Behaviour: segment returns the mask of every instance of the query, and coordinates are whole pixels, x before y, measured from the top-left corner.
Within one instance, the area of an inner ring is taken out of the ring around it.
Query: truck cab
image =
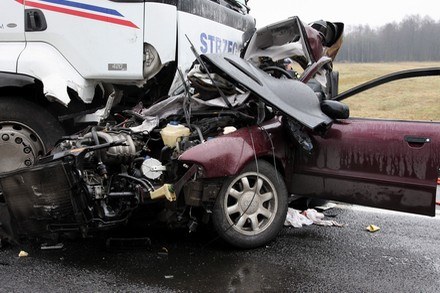
[[[127,103],[147,102],[177,92],[182,81],[178,74],[178,68],[184,73],[188,72],[195,58],[190,48],[190,41],[199,53],[240,53],[243,32],[254,30],[255,21],[248,13],[247,6],[235,0],[222,1],[200,0],[74,0],[9,0],[0,2],[0,109],[0,151],[18,159],[2,163],[1,172],[33,164],[36,156],[47,151],[64,132],[71,132],[77,123],[98,123],[102,116],[102,109],[107,106],[107,110],[120,102]]]

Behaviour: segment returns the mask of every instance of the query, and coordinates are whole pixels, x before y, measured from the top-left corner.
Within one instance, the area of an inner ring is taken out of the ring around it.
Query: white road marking
[[[354,210],[355,211],[362,211],[370,213],[384,214],[393,215],[407,216],[416,217],[433,220],[440,220],[440,206],[436,206],[436,215],[435,217],[431,217],[427,216],[408,213],[404,212],[394,211],[382,209],[363,206],[355,205],[338,205],[338,208]]]

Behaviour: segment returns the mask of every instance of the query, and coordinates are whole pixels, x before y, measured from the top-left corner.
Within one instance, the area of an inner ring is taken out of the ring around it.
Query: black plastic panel
[[[3,195],[11,215],[17,223],[19,228],[19,234],[36,235],[47,233],[47,225],[53,223],[70,222],[74,222],[74,211],[72,203],[72,181],[67,170],[70,166],[59,161],[52,163],[1,174],[0,179],[0,187],[3,191]]]

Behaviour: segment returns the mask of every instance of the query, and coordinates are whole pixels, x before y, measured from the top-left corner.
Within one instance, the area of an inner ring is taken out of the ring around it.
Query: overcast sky
[[[292,16],[299,16],[301,20],[307,23],[321,19],[337,22],[343,22],[347,25],[369,24],[370,26],[375,27],[394,21],[399,22],[407,15],[411,15],[418,14],[422,16],[428,15],[436,21],[440,20],[440,0],[419,0],[415,1],[395,0],[369,0],[365,1],[353,0],[337,0],[333,1],[325,0],[249,0],[248,4],[251,8],[251,13],[257,20],[257,28]]]

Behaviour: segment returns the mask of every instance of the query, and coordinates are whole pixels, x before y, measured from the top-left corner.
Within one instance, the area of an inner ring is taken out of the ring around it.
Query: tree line
[[[355,62],[386,62],[409,61],[440,61],[440,20],[436,21],[429,17],[422,17],[418,15],[406,16],[400,23],[389,23],[378,28],[372,28],[368,25],[361,25],[347,28],[344,38],[344,41],[337,58],[338,61]]]

